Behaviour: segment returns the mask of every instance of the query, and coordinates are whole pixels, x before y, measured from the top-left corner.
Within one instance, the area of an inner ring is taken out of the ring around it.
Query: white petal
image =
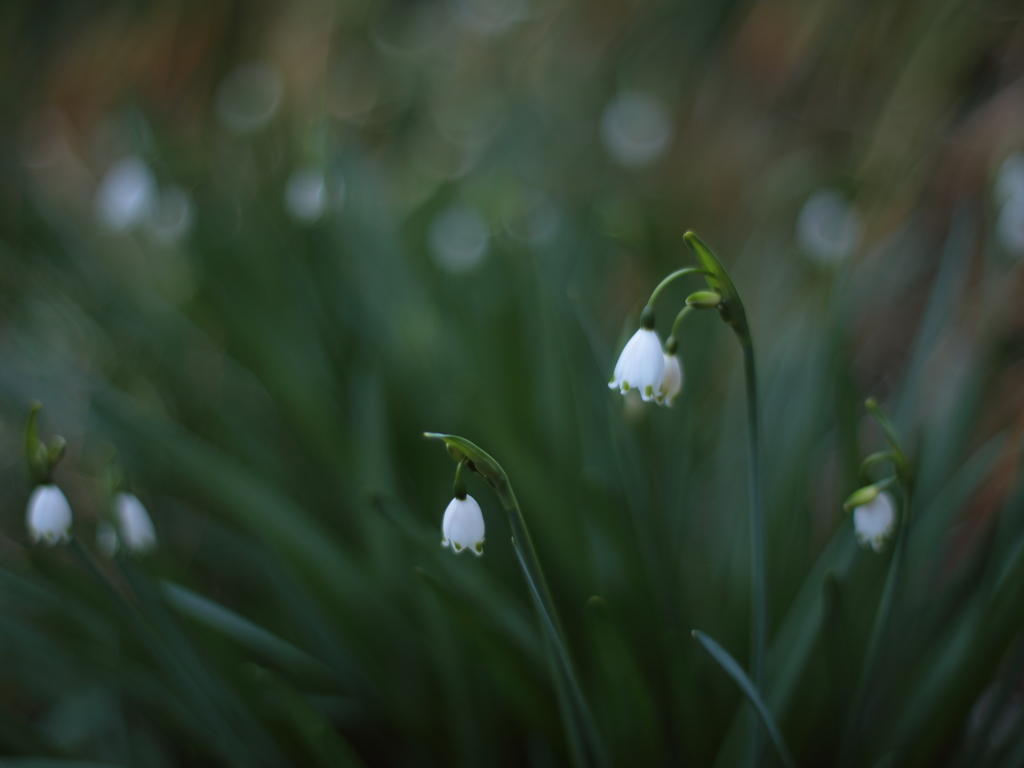
[[[642,346],[636,362],[637,368],[638,387],[644,400],[653,400],[656,394],[660,389],[664,372],[664,356],[660,339],[655,331],[645,331],[642,340]]]
[[[882,492],[870,503],[855,508],[853,513],[855,532],[859,542],[864,546],[871,546],[876,552],[881,551],[885,542],[893,532],[895,525],[895,505],[892,496],[886,492]]]
[[[664,354],[664,373],[656,397],[658,402],[670,407],[680,392],[682,387],[683,377],[681,363],[676,355]]]
[[[469,549],[478,555],[482,554],[485,529],[483,516],[479,505],[473,497],[467,495],[464,500],[453,499],[446,510],[442,526],[445,539],[442,543],[446,546],[450,544],[455,552],[460,552],[464,549]]]
[[[30,496],[26,514],[26,521],[30,542],[35,543],[41,541],[49,547],[57,543],[69,541],[72,522],[72,514],[70,506],[63,492],[54,485],[39,485]]]
[[[645,400],[653,399],[660,384],[664,368],[664,362],[661,343],[656,331],[640,328],[624,347],[615,368],[614,377],[610,387],[618,387],[623,394],[631,389],[637,389]]]
[[[105,556],[109,558],[114,556],[119,548],[119,538],[113,524],[105,520],[98,522],[96,530],[96,545],[99,551]]]
[[[137,497],[130,493],[118,493],[114,500],[114,513],[126,548],[130,553],[143,554],[154,548],[157,542],[155,529],[148,513]]]

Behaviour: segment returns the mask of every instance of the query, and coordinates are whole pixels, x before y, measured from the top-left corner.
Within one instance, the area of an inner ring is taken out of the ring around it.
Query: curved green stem
[[[659,294],[666,286],[679,277],[690,274],[696,274],[710,277],[712,273],[707,270],[694,267],[688,267],[676,271],[670,274],[663,279],[653,291],[646,306],[653,306]]]
[[[473,443],[458,436],[425,432],[426,437],[441,439],[455,461],[480,475],[495,492],[507,514],[512,534],[512,543],[540,619],[551,661],[555,686],[565,721],[568,741],[574,763],[578,766],[606,766],[608,762],[577,678],[554,602],[548,588],[523,515],[505,472],[493,458]]]
[[[868,471],[870,468],[880,463],[890,462],[895,465],[896,461],[895,456],[891,453],[887,451],[881,451],[870,455],[863,461],[860,467],[859,473],[862,483],[866,484],[870,482]]]
[[[693,307],[687,305],[679,312],[673,323],[671,334],[671,338],[678,338],[678,333],[684,319],[689,315],[695,311]]]

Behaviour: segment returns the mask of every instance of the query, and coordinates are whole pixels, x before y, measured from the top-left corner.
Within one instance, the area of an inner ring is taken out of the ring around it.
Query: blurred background
[[[857,765],[1021,765],[1024,761],[1024,499],[1016,473],[1024,415],[1024,119],[1024,15],[1008,0],[645,2],[638,0],[8,1],[0,9],[0,759],[3,765],[558,766],[571,759],[540,631],[497,498],[474,476],[467,481],[487,520],[485,557],[455,556],[438,545],[455,466],[424,430],[459,433],[489,451],[508,472],[550,583],[588,702],[612,765],[739,765],[744,757],[746,711],[737,688],[689,636],[701,628],[745,663],[749,631],[746,428],[740,348],[713,312],[688,319],[679,345],[687,382],[675,408],[659,408],[607,390],[612,366],[652,289],[667,271],[694,264],[681,235],[693,228],[728,266],[748,309],[759,363],[768,522],[770,634],[766,697],[800,766],[833,765],[891,552],[860,549],[841,501],[856,487],[859,461],[885,444],[861,404],[876,395],[912,450],[918,482],[906,575],[869,703]],[[76,539],[94,552],[97,526],[111,517],[110,471],[122,472],[155,521],[160,548],[146,559],[100,559],[102,582],[67,548],[28,545],[24,425],[31,400],[42,401],[41,434],[69,440],[54,479],[71,501]],[[658,299],[658,328],[664,338],[692,283],[679,282]]]

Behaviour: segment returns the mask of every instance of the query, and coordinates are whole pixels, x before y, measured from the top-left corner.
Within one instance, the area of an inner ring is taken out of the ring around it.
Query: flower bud
[[[148,513],[143,505],[135,495],[125,492],[119,492],[114,498],[113,504],[115,517],[119,531],[121,540],[129,553],[142,555],[147,553],[156,547],[157,541],[155,529]]]
[[[853,508],[871,503],[879,494],[879,488],[875,485],[868,485],[857,490],[849,496],[843,505],[844,510],[848,511]]]
[[[444,514],[442,526],[443,535],[442,546],[451,546],[454,552],[458,553],[465,549],[469,549],[479,556],[483,554],[483,548],[485,529],[483,516],[479,505],[473,497],[468,495],[463,499],[454,498],[448,506]]]
[[[50,484],[36,486],[31,495],[27,507],[26,518],[29,540],[34,544],[40,542],[47,546],[53,546],[58,543],[68,543],[71,538],[72,512],[69,504],[64,494],[57,486]]]
[[[686,299],[686,305],[701,309],[713,309],[719,306],[722,302],[722,295],[715,291],[700,291],[692,294]]]

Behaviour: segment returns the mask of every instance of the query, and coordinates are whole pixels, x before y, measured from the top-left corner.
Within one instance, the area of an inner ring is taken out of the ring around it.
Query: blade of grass
[[[775,746],[786,768],[796,768],[796,764],[783,739],[768,708],[764,703],[751,680],[731,655],[714,640],[702,632],[695,630],[691,633],[712,657],[734,681],[748,699],[759,715]]]
[[[335,682],[341,681],[339,675],[327,665],[295,646],[225,607],[170,581],[163,580],[160,584],[162,595],[169,604],[181,613],[220,632],[241,645],[280,665],[284,669],[296,674],[313,678],[328,678]]]

